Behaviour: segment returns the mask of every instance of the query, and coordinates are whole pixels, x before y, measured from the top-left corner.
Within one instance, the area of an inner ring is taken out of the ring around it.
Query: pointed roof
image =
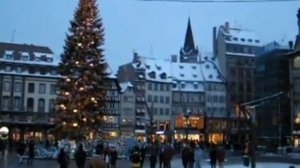
[[[195,45],[194,43],[192,30],[191,25],[190,18],[188,18],[188,23],[186,33],[185,40],[183,48],[183,50],[187,51],[194,50],[195,50]]]

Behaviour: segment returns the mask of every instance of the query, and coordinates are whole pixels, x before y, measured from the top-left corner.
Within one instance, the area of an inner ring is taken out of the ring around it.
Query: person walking
[[[190,168],[194,168],[195,158],[194,151],[193,147],[191,147],[188,149],[187,156],[187,167]]]
[[[195,167],[197,168],[201,168],[201,163],[203,155],[203,151],[201,146],[197,145],[196,147],[195,154]]]
[[[28,156],[27,165],[31,165],[32,167],[33,163],[33,162],[35,154],[35,146],[34,141],[31,137],[28,144]]]
[[[116,149],[116,147],[112,147],[112,149],[110,153],[110,160],[111,168],[116,168],[116,164],[118,157],[118,153]]]
[[[130,159],[131,157],[132,167],[133,168],[140,168],[141,158],[140,151],[139,153],[139,149],[136,145],[133,150]]]
[[[149,161],[150,159],[150,168],[155,168],[156,166],[157,159],[158,149],[156,145],[152,143],[150,147],[149,148],[149,152],[150,156]]]
[[[18,145],[17,152],[19,159],[19,163],[22,164],[23,164],[23,160],[25,152],[26,145],[23,140],[19,140]]]
[[[189,149],[187,145],[185,144],[184,143],[183,148],[181,153],[182,163],[183,167],[186,168],[187,168],[188,164],[188,155]]]
[[[223,168],[224,166],[225,152],[224,148],[220,146],[217,151],[217,159],[219,167],[219,168]]]
[[[65,149],[61,148],[57,158],[57,161],[60,167],[61,168],[68,168],[68,164],[69,166],[70,159],[68,155],[64,150]]]
[[[85,167],[86,168],[107,168],[105,161],[104,161],[102,156],[101,155],[101,154],[103,150],[104,149],[101,149],[99,145],[97,145],[95,150],[95,154],[87,163]]]
[[[165,161],[164,156],[164,149],[165,151],[164,147],[165,149],[164,145],[161,145],[159,149],[159,168],[163,168],[164,166],[164,159]]]
[[[74,155],[75,156],[75,160],[76,162],[77,168],[84,168],[85,163],[87,155],[85,151],[83,150],[83,146],[84,145],[80,144],[77,150]]]
[[[209,154],[210,158],[210,160],[211,168],[216,168],[217,157],[217,153],[216,149],[214,145],[212,145],[212,148]]]
[[[139,167],[143,168],[144,161],[146,156],[147,148],[146,150],[146,145],[144,144],[142,144],[140,148],[141,160],[141,166]]]

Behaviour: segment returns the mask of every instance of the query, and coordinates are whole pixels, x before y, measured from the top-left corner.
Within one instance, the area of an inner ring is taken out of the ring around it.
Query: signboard
[[[202,116],[190,116],[188,119],[191,124],[190,128],[203,129],[204,127],[204,117]],[[175,128],[186,128],[187,126],[187,122],[186,118],[182,115],[177,115],[179,116],[175,116]]]

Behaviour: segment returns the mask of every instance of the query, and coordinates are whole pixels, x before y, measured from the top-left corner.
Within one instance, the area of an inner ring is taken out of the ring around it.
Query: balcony
[[[105,115],[119,115],[119,114],[118,110],[112,109],[105,109],[104,114]]]

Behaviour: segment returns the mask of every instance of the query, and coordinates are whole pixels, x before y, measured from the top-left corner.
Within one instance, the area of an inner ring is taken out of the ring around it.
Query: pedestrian
[[[27,145],[23,142],[25,141],[20,140],[18,143],[17,154],[18,152],[19,162],[21,164],[23,164],[23,160],[26,146]]]
[[[3,141],[0,137],[0,151],[2,155],[2,159],[4,157],[5,151],[5,144],[4,139]]]
[[[164,168],[171,168],[171,161],[174,154],[175,153],[172,147],[170,146],[172,145],[166,145],[163,153],[164,164]]]
[[[86,159],[87,156],[85,151],[83,150],[83,146],[84,145],[80,144],[77,150],[74,155],[75,156],[75,160],[76,162],[77,168],[84,168],[85,163]]]
[[[156,145],[155,144],[151,144],[151,145],[149,148],[150,159],[149,157],[150,164],[150,168],[155,168],[157,160],[158,149]]]
[[[216,168],[217,156],[217,152],[215,146],[216,145],[212,145],[212,148],[209,154],[210,158],[210,160],[211,168]]]
[[[219,147],[217,151],[217,160],[219,167],[219,168],[223,168],[224,166],[225,152],[224,148],[220,146]]]
[[[35,154],[34,151],[35,153],[35,148],[34,141],[31,137],[28,144],[28,156],[27,165],[31,165],[32,167],[33,163],[33,162]]]
[[[164,159],[165,161],[164,156],[164,147],[165,146],[161,145],[159,151],[159,168],[163,168],[164,166]]]
[[[69,156],[68,155],[64,150],[65,149],[61,148],[57,158],[58,163],[60,167],[61,168],[68,168],[68,167],[70,160]]]
[[[146,151],[146,147],[143,143],[140,148],[141,160],[141,166],[140,167],[142,168],[143,167],[144,159],[145,161]]]
[[[103,145],[102,147],[99,145],[97,145],[95,150],[95,154],[87,163],[85,168],[107,168],[105,161],[104,161],[102,156],[101,155],[101,154],[103,150]]]
[[[183,148],[181,153],[182,163],[183,167],[186,168],[187,168],[188,162],[188,155],[189,149],[187,145],[185,144],[183,144]]]
[[[191,146],[188,150],[187,157],[188,158],[187,161],[188,164],[187,165],[188,168],[194,168],[195,158],[193,146],[192,148]]]
[[[201,168],[201,163],[203,155],[203,153],[202,146],[197,145],[196,147],[195,154],[195,160],[196,164],[195,162],[196,168]]]
[[[111,168],[116,168],[116,164],[118,157],[118,153],[116,149],[116,147],[112,147],[112,149],[110,153],[110,160]]]
[[[132,167],[133,168],[140,168],[141,157],[139,149],[137,146],[135,146],[132,153],[130,159],[131,157]]]

